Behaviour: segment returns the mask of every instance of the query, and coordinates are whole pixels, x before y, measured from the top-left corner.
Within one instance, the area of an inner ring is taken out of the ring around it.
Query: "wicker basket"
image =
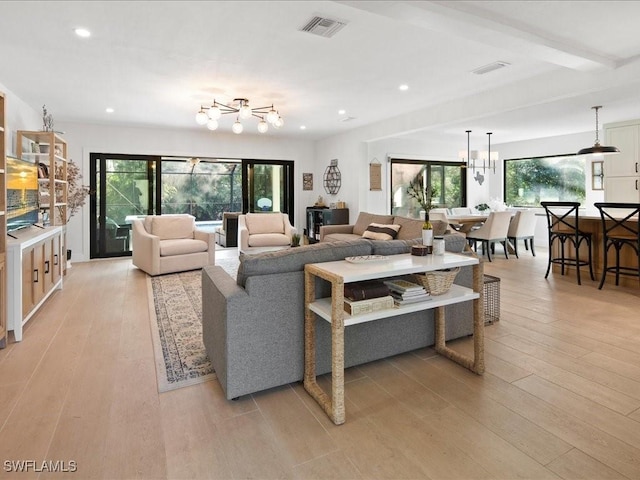
[[[426,290],[432,295],[440,295],[448,292],[452,285],[461,267],[457,267],[452,269],[427,272],[424,274],[415,274],[414,276],[417,282],[425,287]]]

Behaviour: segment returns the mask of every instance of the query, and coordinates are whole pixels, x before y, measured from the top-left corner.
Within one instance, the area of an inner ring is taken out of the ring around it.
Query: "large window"
[[[505,203],[512,206],[525,207],[538,207],[541,201],[574,201],[582,203],[585,199],[585,160],[583,156],[566,155],[549,157],[514,159],[505,161],[505,174],[504,179]]]
[[[391,159],[391,214],[415,218],[419,218],[423,215],[421,207],[416,200],[407,194],[407,188],[412,180],[418,175],[422,176],[425,185],[431,185],[433,194],[432,203],[433,207],[441,207],[452,208],[466,205],[466,176],[461,163],[429,161],[423,161],[396,159]]]

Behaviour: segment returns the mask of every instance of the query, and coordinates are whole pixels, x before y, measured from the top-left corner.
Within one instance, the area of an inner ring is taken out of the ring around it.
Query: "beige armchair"
[[[169,273],[198,269],[208,265],[213,265],[215,260],[215,234],[196,229],[195,217],[185,214],[148,216],[143,219],[133,220],[132,227],[132,250],[133,264],[152,276]]]
[[[238,217],[238,247],[240,252],[255,252],[272,250],[276,250],[289,247],[291,244],[292,235],[296,232],[296,228],[291,226],[288,215],[281,213],[247,213]]]

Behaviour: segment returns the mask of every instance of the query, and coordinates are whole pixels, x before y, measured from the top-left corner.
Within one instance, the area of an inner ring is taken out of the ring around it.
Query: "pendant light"
[[[599,154],[603,155],[606,154],[612,154],[621,152],[619,149],[613,146],[604,146],[600,145],[599,140],[599,133],[598,110],[603,106],[593,106],[592,109],[594,109],[596,113],[596,135],[595,144],[591,147],[586,148],[582,149],[578,152],[578,155]]]

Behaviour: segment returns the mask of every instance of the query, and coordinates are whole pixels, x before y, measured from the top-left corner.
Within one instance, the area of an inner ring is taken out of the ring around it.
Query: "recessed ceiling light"
[[[343,115],[346,114],[346,110],[342,109],[341,108],[338,112],[339,115]]]
[[[79,27],[74,30],[77,36],[84,38],[87,38],[91,36],[91,32],[88,30],[84,28]]]
[[[399,86],[399,90],[403,91],[407,91],[409,88],[409,86],[405,84],[403,84]]]
[[[306,126],[303,125],[301,126],[300,127],[301,130],[306,130]]]
[[[106,113],[114,113],[114,109],[109,107],[105,109]]]

